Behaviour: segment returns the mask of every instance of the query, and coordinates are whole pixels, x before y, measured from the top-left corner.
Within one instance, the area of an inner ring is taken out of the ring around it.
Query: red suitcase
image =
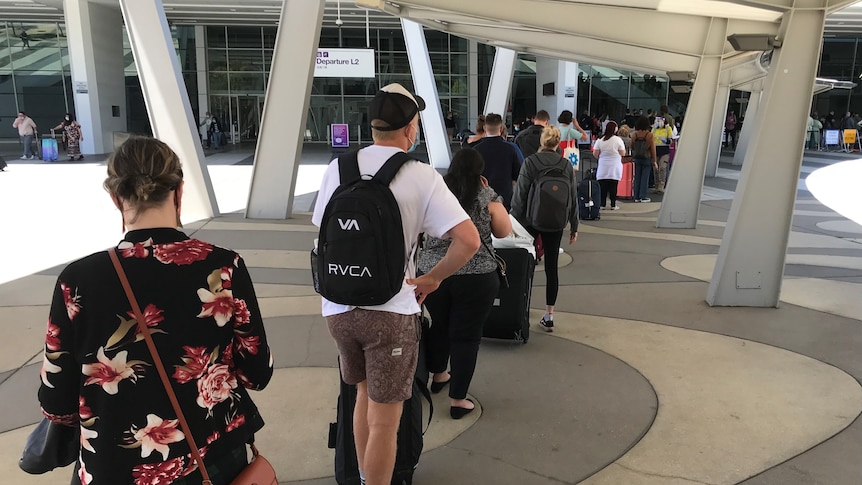
[[[622,177],[618,183],[617,192],[617,198],[622,199],[633,199],[634,196],[633,191],[634,163],[631,157],[625,156],[627,157],[623,157],[622,169]]]

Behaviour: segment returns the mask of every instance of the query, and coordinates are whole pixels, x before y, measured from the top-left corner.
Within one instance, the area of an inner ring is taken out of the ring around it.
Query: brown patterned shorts
[[[394,313],[357,308],[348,312],[326,317],[329,330],[339,349],[341,374],[345,383],[355,385],[367,379],[369,398],[379,403],[393,403],[409,399],[412,394],[412,385],[418,357],[418,345],[421,335],[421,326],[417,315],[403,315]]]

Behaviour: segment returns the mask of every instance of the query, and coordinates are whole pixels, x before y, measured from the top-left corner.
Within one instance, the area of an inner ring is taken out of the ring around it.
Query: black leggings
[[[606,202],[608,199],[608,195],[610,198],[610,207],[615,207],[617,204],[617,200],[618,180],[608,179],[598,180],[601,190],[601,207],[606,207]]]
[[[541,235],[544,253],[545,265],[545,272],[547,280],[546,287],[546,305],[551,306],[555,305],[558,294],[559,281],[558,274],[559,251],[564,230],[553,232],[540,232],[531,227],[527,227],[528,232],[534,237]]]
[[[426,298],[425,303],[432,320],[432,325],[428,333],[427,362],[430,373],[445,373],[447,362],[451,364],[451,379],[449,389],[449,397],[453,399],[465,399],[475,370],[480,342],[482,337],[483,327],[499,288],[499,277],[495,271],[487,274],[474,274],[450,276],[441,283],[440,287]]]

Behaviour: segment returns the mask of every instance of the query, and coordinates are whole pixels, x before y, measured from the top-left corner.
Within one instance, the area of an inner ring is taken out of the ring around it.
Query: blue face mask
[[[418,133],[417,133],[412,146],[406,151],[409,153],[415,151],[418,146],[419,146],[419,142]]]

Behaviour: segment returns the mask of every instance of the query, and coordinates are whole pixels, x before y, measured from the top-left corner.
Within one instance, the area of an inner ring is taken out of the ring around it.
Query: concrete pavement
[[[862,309],[858,303],[862,280],[862,229],[804,194],[797,204],[780,309],[710,308],[703,301],[730,205],[726,192],[736,183],[731,176],[709,182],[712,190],[700,208],[703,221],[696,230],[661,230],[654,227],[658,204],[622,203],[623,209],[584,224],[578,243],[567,247],[560,271],[561,287],[554,334],[535,332],[527,346],[484,340],[471,393],[482,409],[463,421],[449,420],[445,396],[436,395],[436,413],[414,483],[493,484],[808,484],[853,485],[862,483],[862,423],[857,419],[862,411]],[[185,227],[193,236],[238,250],[248,260],[276,358],[277,375],[268,389],[253,396],[268,424],[258,438],[262,450],[276,465],[281,483],[332,484],[332,452],[326,448],[326,425],[334,419],[337,384],[335,350],[319,312],[319,300],[311,288],[306,256],[316,232],[306,213],[288,221],[252,221],[231,214]],[[0,409],[0,474],[12,483],[39,484],[66,482],[70,469],[32,478],[14,465],[24,438],[40,415],[35,397],[49,293],[62,264],[119,240],[119,219],[98,187],[104,175],[104,166],[12,164],[10,173],[0,175],[0,203],[26,208],[31,217],[2,215],[3,226],[27,237],[2,239],[2,252],[22,262],[16,272],[0,285],[0,322],[13,329],[0,344]],[[238,153],[212,160],[211,169],[220,205],[241,208],[250,170]],[[311,207],[318,164],[307,165],[298,192]],[[544,297],[544,277],[540,266],[533,293],[534,321],[538,320]],[[45,202],[27,194],[32,184],[51,184],[57,199]],[[819,159],[805,165],[813,169],[823,164]]]

